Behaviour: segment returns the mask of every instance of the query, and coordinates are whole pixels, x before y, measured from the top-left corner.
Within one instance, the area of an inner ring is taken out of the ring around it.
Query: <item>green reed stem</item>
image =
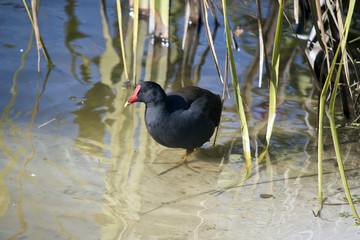
[[[275,120],[276,114],[276,102],[277,88],[279,71],[280,53],[280,48],[282,28],[283,17],[284,7],[284,0],[281,0],[279,8],[276,31],[275,36],[273,52],[272,59],[271,71],[271,75],[269,91],[269,112],[267,129],[266,136],[266,145],[259,156],[258,163],[262,161],[268,149],[271,136]]]
[[[348,185],[345,173],[341,155],[337,134],[334,113],[335,102],[337,93],[337,90],[340,78],[343,61],[346,53],[345,53],[347,38],[354,9],[355,1],[350,1],[348,14],[345,23],[343,35],[341,39],[336,53],[337,53],[332,64],[333,69],[334,68],[336,61],[340,48],[342,48],[342,52],[341,57],[340,64],[334,85],[334,87],[330,101],[329,114],[329,118],[334,147],[337,158],[338,165],[341,177],[345,191],[347,199],[355,217],[359,224],[360,219],[354,206],[351,195]],[[327,79],[331,79],[333,71]]]
[[[232,79],[234,90],[235,98],[238,110],[241,126],[243,146],[244,151],[245,161],[247,169],[247,173],[246,177],[250,177],[252,168],[251,159],[250,144],[249,135],[246,117],[240,90],[239,82],[238,82],[235,64],[231,43],[230,33],[229,26],[227,19],[226,8],[226,0],[222,0],[224,22],[226,33],[226,39],[227,49],[229,56],[230,67]]]
[[[116,2],[117,6],[118,22],[119,31],[120,39],[120,43],[122,55],[122,59],[124,67],[125,76],[127,81],[129,81],[128,67],[127,67],[125,51],[123,40],[124,38],[123,39],[122,22],[122,16],[121,5],[120,0],[117,0]]]

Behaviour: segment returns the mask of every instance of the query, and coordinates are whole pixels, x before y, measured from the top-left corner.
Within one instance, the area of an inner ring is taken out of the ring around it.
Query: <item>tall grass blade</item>
[[[159,24],[158,28],[160,28],[160,36],[162,39],[160,40],[167,42],[169,37],[169,7],[170,1],[168,0],[164,1],[158,1],[158,4],[156,4],[159,14],[161,24]]]
[[[259,49],[260,47],[259,54],[259,82],[258,86],[261,87],[262,83],[263,69],[264,64],[265,64],[267,76],[269,80],[270,78],[270,66],[269,68],[267,53],[265,45],[263,30],[261,22],[262,17],[261,13],[261,9],[260,0],[256,0],[258,17],[257,18],[259,34]]]
[[[38,61],[38,72],[40,72],[40,51],[41,47],[40,40],[40,36],[38,24],[37,17],[37,5],[36,0],[31,0],[32,11],[33,19],[34,24],[33,25],[35,33],[36,45],[37,45]]]
[[[116,2],[117,6],[118,22],[119,31],[120,39],[120,43],[122,55],[122,59],[124,67],[125,76],[127,81],[129,82],[129,78],[128,69],[126,61],[126,58],[123,38],[122,23],[122,13],[120,0],[117,0]]]
[[[281,0],[280,3],[277,22],[277,25],[273,50],[271,70],[271,75],[269,91],[269,104],[268,123],[266,135],[266,146],[259,155],[258,162],[262,161],[268,149],[276,114],[276,97],[279,71],[280,53],[280,47],[282,28],[283,17],[284,7],[284,0]]]
[[[136,64],[137,58],[137,47],[138,33],[139,15],[139,0],[134,0],[134,10],[133,8],[134,13],[133,30],[133,82],[134,88],[136,85],[136,74],[137,68]]]
[[[329,115],[331,132],[332,134],[333,142],[338,164],[339,170],[345,191],[346,195],[346,197],[353,212],[353,213],[357,220],[357,222],[360,222],[360,219],[354,206],[351,195],[348,185],[342,160],[339,144],[337,135],[336,126],[334,115],[334,109],[337,90],[341,73],[341,70],[343,62],[343,57],[341,57],[340,65],[338,71],[335,82],[333,91],[330,102]]]
[[[50,68],[54,67],[50,57],[48,53],[41,37],[40,33],[38,33],[39,35],[39,41],[44,54],[46,59],[48,63]],[[30,20],[32,24],[34,30],[36,33],[36,27],[38,30],[37,22],[35,26],[35,24],[34,19],[26,2],[26,0],[23,0],[24,5],[27,12]],[[38,71],[40,71],[39,68],[39,64],[38,67]]]
[[[222,0],[223,12],[224,20],[224,24],[226,32],[226,39],[227,49],[229,56],[230,67],[233,85],[236,103],[237,105],[239,116],[241,124],[242,135],[243,147],[247,172],[246,179],[250,176],[252,168],[251,161],[250,142],[249,138],[249,134],[247,124],[244,108],[241,95],[239,83],[237,77],[236,69],[235,64],[233,53],[231,45],[231,39],[228,21],[227,22],[226,5],[226,0]]]
[[[326,33],[324,25],[322,18],[322,15],[320,1],[318,0],[314,2],[316,3],[316,9],[318,21],[318,23],[320,27],[321,33],[320,31],[321,37],[321,41],[319,37],[318,41],[320,42],[322,41],[324,47],[323,49],[325,52],[327,63],[328,70],[330,67],[329,53],[328,51],[326,37]]]
[[[343,58],[345,74],[346,80],[349,87],[350,85],[350,74],[349,65],[348,54],[344,53],[346,52],[345,47],[347,42],[343,41],[341,44],[343,54]],[[336,7],[335,9],[337,14],[337,18],[336,18],[338,22],[338,28],[340,35],[344,31],[343,26],[344,26],[342,17],[343,10],[340,6],[339,0],[337,1],[336,2]],[[349,91],[351,98],[353,98],[352,91]],[[337,22],[335,21],[334,21],[336,25]],[[334,14],[335,16],[335,13]]]
[[[294,0],[294,16],[295,24],[299,24],[299,0]]]
[[[258,87],[261,88],[262,84],[263,70],[264,62],[264,58],[265,48],[263,39],[262,32],[260,32],[260,27],[259,29],[259,49],[260,47],[259,54],[259,80]]]
[[[334,60],[331,65],[331,66],[323,87],[321,93],[319,101],[319,111],[318,142],[318,187],[319,203],[322,204],[322,174],[323,170],[322,165],[323,141],[323,126],[325,107],[325,101],[332,77],[336,64],[336,60],[338,57],[341,45],[339,45],[334,56]],[[340,42],[342,42],[345,34],[345,41],[347,38],[347,30],[346,32],[345,30],[341,36]],[[348,17],[349,16],[350,12],[352,15],[352,12],[349,11]],[[341,57],[341,61],[342,63],[342,59]]]
[[[186,49],[185,48],[186,41],[187,37],[188,30],[190,18],[190,2],[188,1],[186,1],[185,5],[184,22],[184,29],[182,43],[182,50]]]
[[[354,215],[359,223],[360,219],[354,206],[348,185],[341,156],[338,140],[336,128],[334,113],[335,102],[337,93],[337,90],[340,78],[343,61],[344,58],[347,39],[353,12],[354,11],[355,1],[350,1],[349,9],[344,28],[343,36],[341,40],[341,43],[338,48],[337,53],[338,53],[340,48],[342,49],[342,53],[339,67],[334,85],[334,87],[330,101],[329,114],[331,131],[333,140],[334,147],[337,159],[339,169],[341,177],[345,191],[347,199],[349,203]],[[334,67],[337,58],[334,58],[333,62],[332,67]],[[331,76],[328,78],[331,79]]]
[[[333,61],[323,87],[321,92],[319,106],[319,117],[318,138],[318,183],[319,199],[319,203],[322,204],[322,174],[323,170],[322,165],[323,141],[323,126],[325,107],[325,101],[332,76],[336,64],[336,60],[338,56],[340,48],[338,48],[334,56],[334,61]]]
[[[208,14],[206,5],[205,1],[207,0],[201,0],[202,6],[204,23],[206,31],[206,33],[209,45],[215,64],[219,79],[223,85],[224,83],[220,69],[218,62],[217,57],[215,50],[213,41],[208,21]]]

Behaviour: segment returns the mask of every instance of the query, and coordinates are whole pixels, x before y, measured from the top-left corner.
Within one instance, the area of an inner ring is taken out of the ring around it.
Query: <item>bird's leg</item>
[[[187,161],[186,161],[189,156],[194,150],[195,149],[189,149],[191,150],[186,150],[186,153],[182,160],[175,166],[168,169],[160,173],[159,175],[162,175],[168,172],[181,166],[181,165],[185,165],[188,168],[197,173],[199,173],[199,172],[195,170],[187,164]]]
[[[189,155],[193,152],[194,152],[194,149],[189,149],[191,150],[186,150],[186,153],[182,160],[179,164],[179,165],[183,164],[187,165],[186,162],[187,159]]]
[[[221,171],[221,167],[222,163],[217,167],[213,167],[197,166],[192,164],[191,166],[188,166],[186,162],[186,161],[185,157],[186,159],[190,153],[191,153],[193,152],[188,153],[188,151],[183,160],[185,165],[189,168],[193,170],[196,169],[200,169],[208,171],[216,172],[220,172]],[[185,162],[184,160],[185,158]]]

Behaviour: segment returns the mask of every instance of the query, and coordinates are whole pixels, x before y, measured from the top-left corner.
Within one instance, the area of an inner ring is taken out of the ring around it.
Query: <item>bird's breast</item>
[[[188,111],[183,111],[181,110],[170,113],[172,114],[166,113],[154,112],[148,109],[145,115],[145,121],[148,131],[154,140],[167,147],[176,148],[193,149],[202,146],[205,142],[209,140],[213,133],[215,126],[212,121],[205,116],[199,113]]]

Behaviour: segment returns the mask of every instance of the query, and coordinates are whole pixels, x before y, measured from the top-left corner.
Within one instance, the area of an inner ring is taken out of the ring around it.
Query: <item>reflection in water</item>
[[[101,143],[104,141],[105,131],[105,124],[102,120],[103,115],[108,112],[110,113],[114,111],[114,107],[112,103],[115,97],[109,86],[105,85],[101,83],[96,83],[85,95],[83,100],[79,103],[80,109],[72,112],[76,117],[73,122],[79,126],[78,131],[78,139],[74,143],[74,147],[85,154],[92,157],[102,159],[104,156],[97,156],[102,153],[102,147],[93,144],[90,142],[96,142]]]
[[[29,151],[31,152],[26,156],[23,163],[23,169],[16,178],[18,185],[19,196],[17,202],[18,211],[18,215],[19,219],[22,224],[22,228],[13,236],[14,238],[25,232],[27,229],[27,223],[24,218],[23,213],[22,207],[23,197],[22,185],[21,181],[23,177],[27,174],[27,165],[30,161],[34,159],[35,155],[35,151],[33,143],[33,132],[34,122],[38,112],[40,102],[40,98],[44,91],[51,69],[49,69],[43,83],[41,90],[37,95],[35,101],[35,105],[32,111],[30,121],[27,127],[26,132],[26,138],[28,145],[28,149],[26,149],[27,153]],[[32,203],[34,205],[35,209],[39,208],[33,199],[29,197],[29,199]],[[38,93],[39,79],[39,73],[37,79],[37,91]],[[43,229],[38,235],[41,236]],[[16,78],[15,81],[19,81]],[[40,217],[38,218],[42,221]]]
[[[91,72],[88,67],[89,67],[90,62],[86,55],[80,53],[76,51],[76,49],[73,45],[77,39],[78,40],[89,36],[80,31],[79,28],[80,23],[74,10],[78,7],[77,1],[73,0],[67,0],[67,4],[65,7],[65,11],[68,17],[68,20],[65,25],[65,44],[68,50],[71,54],[71,71],[75,79],[77,79],[79,82],[84,81],[89,81]],[[76,69],[77,65],[78,56],[80,56],[80,59],[83,60],[83,64],[79,66],[81,66],[81,78],[79,77]]]
[[[13,119],[9,118],[11,110],[16,102],[19,94],[18,83],[18,78],[19,72],[25,67],[25,59],[31,48],[33,40],[33,33],[32,31],[29,41],[28,47],[21,57],[21,65],[14,75],[13,80],[13,84],[10,91],[12,95],[11,99],[3,111],[0,123],[0,148],[6,157],[7,162],[6,167],[0,173],[0,217],[4,216],[10,206],[10,195],[6,184],[5,183],[5,178],[15,167],[18,163],[21,155],[29,150],[29,146],[32,146],[31,137],[26,138],[28,142],[24,147],[22,141],[22,129],[12,121]],[[27,229],[27,222],[24,217],[22,207],[22,188],[20,180],[24,173],[27,161],[32,159],[33,154],[31,154],[31,158],[28,158],[24,163],[24,167],[21,173],[18,175],[17,180],[19,192],[17,202],[17,216],[21,226],[18,231],[10,239],[14,238],[25,232]],[[36,115],[37,106],[35,106],[31,123],[31,128],[26,132],[31,134],[33,125],[33,121]],[[8,132],[11,134],[11,140],[15,142],[15,147],[8,143],[10,139]],[[21,113],[19,112],[14,115],[16,119]]]

